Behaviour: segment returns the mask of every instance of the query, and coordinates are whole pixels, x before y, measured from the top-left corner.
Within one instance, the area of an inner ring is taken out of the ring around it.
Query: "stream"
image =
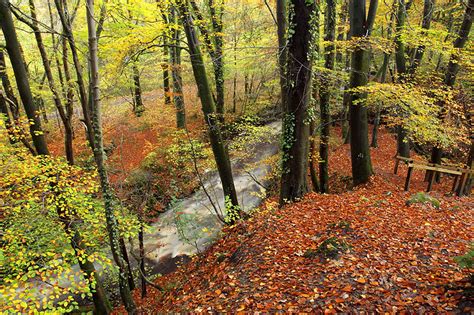
[[[216,207],[224,210],[224,195],[218,174],[214,171],[202,181],[206,189],[200,188],[188,197],[180,200],[171,207],[167,211],[160,215],[158,221],[149,228],[144,236],[144,244],[147,266],[152,268],[152,274],[165,274],[175,270],[177,262],[189,260],[189,256],[203,251],[213,243],[223,226],[214,212],[213,206],[205,192],[207,191]],[[281,131],[281,122],[277,121],[264,126],[265,130],[269,135],[265,142],[249,144],[247,158],[239,159],[232,159],[232,166],[235,186],[241,208],[247,212],[256,207],[261,203],[265,195],[266,174],[270,171],[270,166],[264,163],[265,160],[279,151],[279,139]],[[138,244],[134,244],[132,250],[138,252]]]
[[[218,237],[223,225],[216,215],[213,205],[222,211],[225,207],[222,186],[217,171],[207,171],[203,176],[202,186],[189,196],[176,201],[167,211],[159,215],[157,222],[147,228],[144,237],[145,260],[148,275],[166,274],[174,271],[180,263],[189,261],[191,256],[208,248]],[[264,139],[260,139],[253,143],[245,143],[244,149],[246,153],[245,157],[231,156],[231,161],[235,186],[237,193],[240,207],[247,212],[260,205],[265,196],[265,185],[269,183],[266,176],[272,167],[266,163],[266,159],[278,153],[281,128],[281,121],[276,121],[261,127],[260,133],[265,135]],[[46,283],[37,278],[28,280],[30,294],[39,300],[48,299],[54,294],[51,284],[64,288],[72,288],[82,281],[82,274],[77,264],[71,270],[65,271],[50,283]],[[134,241],[129,248],[134,257],[138,257],[138,242]],[[16,288],[17,297],[21,300],[25,288]],[[137,266],[137,260],[130,256],[132,266]],[[56,296],[53,301],[58,302],[62,300],[64,296]],[[101,265],[95,263],[97,271],[103,269]],[[76,297],[80,304],[82,299]]]

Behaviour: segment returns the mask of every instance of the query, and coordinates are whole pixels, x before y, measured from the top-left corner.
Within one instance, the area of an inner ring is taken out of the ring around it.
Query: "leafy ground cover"
[[[424,174],[418,170],[414,172],[410,192],[402,191],[406,170],[403,166],[397,175],[393,175],[393,157],[396,151],[394,136],[383,130],[379,138],[380,148],[371,150],[375,173],[369,184],[337,194],[309,194],[301,201],[279,209],[274,198],[268,199],[250,219],[224,231],[223,237],[207,251],[173,273],[156,279],[166,289],[163,293],[152,290],[144,300],[139,298],[139,291],[134,292],[142,313],[168,312],[187,312],[254,311],[271,312],[282,311],[315,312],[365,311],[474,312],[473,299],[472,270],[460,269],[453,257],[465,254],[474,238],[473,220],[474,198],[449,196],[452,180],[444,177],[440,184],[436,184],[429,200],[435,199],[440,202],[408,202],[412,196],[425,189]],[[350,153],[348,145],[339,145],[330,152],[332,186],[335,192],[346,185],[343,179],[350,175]],[[122,313],[124,309],[118,308],[115,312]]]

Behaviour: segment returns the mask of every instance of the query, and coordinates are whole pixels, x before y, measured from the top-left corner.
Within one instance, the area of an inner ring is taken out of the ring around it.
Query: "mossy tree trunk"
[[[287,78],[287,97],[284,111],[283,124],[282,169],[280,200],[281,207],[287,202],[296,200],[302,197],[308,190],[307,176],[309,149],[309,129],[308,108],[311,96],[311,77],[312,61],[310,48],[313,41],[311,19],[315,11],[315,3],[302,0],[292,0],[290,6],[293,11],[290,15],[289,27],[291,31],[288,39]]]
[[[226,204],[230,206],[228,210],[228,219],[229,224],[235,223],[243,212],[239,209],[237,195],[234,184],[232,171],[228,151],[222,137],[220,124],[218,115],[217,115],[214,101],[207,76],[205,66],[201,52],[199,42],[196,33],[192,18],[188,9],[188,2],[185,0],[177,0],[178,9],[180,16],[186,35],[193,72],[198,89],[198,93],[201,101],[202,109],[206,123],[207,123],[210,141],[224,193]]]

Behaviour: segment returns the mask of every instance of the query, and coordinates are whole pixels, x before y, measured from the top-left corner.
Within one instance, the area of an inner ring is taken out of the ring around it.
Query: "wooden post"
[[[411,164],[408,165],[408,170],[406,179],[405,186],[404,190],[407,191],[409,190],[409,186],[411,178],[411,176],[413,169],[413,165]]]

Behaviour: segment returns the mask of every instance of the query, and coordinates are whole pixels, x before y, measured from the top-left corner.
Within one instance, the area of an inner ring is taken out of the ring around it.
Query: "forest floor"
[[[279,208],[275,198],[270,198],[253,214],[252,218],[224,230],[223,237],[205,252],[174,272],[155,280],[165,289],[162,293],[150,287],[147,299],[141,299],[138,289],[134,293],[142,313],[172,312],[219,312],[223,311],[242,312],[306,312],[377,311],[458,312],[469,313],[474,311],[472,280],[468,278],[472,270],[462,270],[452,258],[466,253],[474,237],[474,197],[459,198],[449,194],[452,182],[447,176],[439,184],[435,184],[431,195],[441,203],[434,202],[407,204],[415,193],[426,190],[423,172],[414,170],[410,192],[403,191],[406,168],[402,166],[397,176],[393,174],[393,157],[395,153],[395,139],[387,131],[381,130],[379,138],[380,147],[371,151],[375,174],[368,184],[350,190],[350,153],[348,144],[333,146],[330,155],[331,185],[337,194],[308,194],[302,201]],[[124,313],[124,308],[117,308],[116,313]]]

